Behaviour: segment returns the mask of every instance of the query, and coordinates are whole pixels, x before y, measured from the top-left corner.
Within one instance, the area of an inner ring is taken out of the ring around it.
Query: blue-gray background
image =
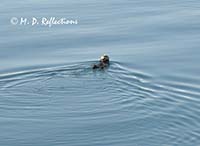
[[[0,145],[8,146],[19,145],[37,145],[46,146],[53,145],[101,145],[160,146],[188,146],[200,145],[200,110],[200,70],[199,66],[200,58],[200,2],[196,0],[128,0],[120,1],[108,0],[104,1],[88,0],[71,1],[65,0],[48,1],[44,0],[24,0],[18,1],[2,0],[0,6],[0,137]],[[24,17],[28,18],[37,17],[52,17],[74,19],[78,20],[78,25],[60,25],[50,27],[38,26],[28,26],[12,25],[9,20],[13,17]],[[107,70],[94,72],[89,68],[104,53],[109,54],[111,59],[111,67]]]

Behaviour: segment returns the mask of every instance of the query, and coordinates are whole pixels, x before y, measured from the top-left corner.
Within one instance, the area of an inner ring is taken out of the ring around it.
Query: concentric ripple
[[[72,146],[79,145],[129,145],[131,146],[135,144],[143,146],[151,145],[154,146],[199,145],[200,133],[199,129],[200,125],[200,98],[200,81],[194,77],[172,75],[160,77],[143,71],[139,69],[116,62],[112,62],[110,68],[103,70],[92,70],[91,65],[95,62],[83,62],[81,63],[37,69],[28,70],[0,75],[0,116],[1,132],[0,136],[5,137],[0,141],[0,145],[4,145],[5,143],[23,145],[48,145],[49,143],[53,145],[64,145],[68,144]]]

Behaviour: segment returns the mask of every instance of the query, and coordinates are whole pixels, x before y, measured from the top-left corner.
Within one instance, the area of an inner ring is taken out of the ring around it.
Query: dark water
[[[103,1],[81,0],[76,2],[60,0],[56,1],[41,1],[25,0],[19,1],[3,0],[0,5],[0,116],[0,146],[25,146],[29,145],[50,146],[101,146],[200,146],[200,70],[199,66],[200,58],[200,2],[196,0],[171,1],[146,0],[136,1],[115,1],[111,0]],[[50,27],[45,26],[13,25],[9,22],[12,17],[20,18],[62,17],[79,20],[77,25],[58,25]],[[97,62],[99,56],[105,53],[110,55],[111,63],[109,69],[93,71],[91,65]]]

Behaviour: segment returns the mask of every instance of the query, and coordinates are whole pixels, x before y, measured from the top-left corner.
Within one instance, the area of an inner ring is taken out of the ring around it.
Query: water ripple
[[[142,145],[146,145],[150,142],[156,145],[161,145],[160,140],[169,145],[196,143],[200,137],[198,128],[200,122],[199,114],[200,102],[199,98],[200,94],[199,82],[192,77],[186,76],[181,77],[181,79],[174,75],[159,77],[153,74],[147,73],[142,70],[135,67],[130,67],[124,64],[117,62],[111,62],[111,66],[105,70],[95,71],[91,69],[91,65],[96,62],[91,61],[67,65],[28,70],[5,74],[0,74],[0,111],[1,121],[15,121],[41,123],[45,121],[50,125],[55,124],[59,130],[59,126],[67,128],[62,133],[70,136],[68,138],[73,144],[74,136],[81,136],[79,140],[88,138],[92,139],[94,144],[121,144],[125,141],[129,141],[129,143],[136,142]],[[83,131],[87,131],[86,135],[82,134]],[[112,134],[112,140],[108,138]],[[80,132],[76,127],[82,129]],[[81,141],[87,143],[86,139]],[[69,134],[67,131],[71,132],[71,137]],[[145,137],[146,141],[142,141]]]

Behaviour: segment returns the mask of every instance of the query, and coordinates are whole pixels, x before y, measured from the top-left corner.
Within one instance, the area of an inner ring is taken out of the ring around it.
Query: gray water
[[[27,0],[16,1],[2,0],[0,6],[0,146],[7,146],[103,146],[200,146],[200,70],[199,66],[200,60],[200,2],[196,0],[184,0],[180,1],[168,0],[129,0],[119,1],[109,0],[105,1],[87,0],[72,1],[66,0],[49,1]],[[38,18],[47,17],[74,19],[79,20],[77,25],[55,25],[51,27],[38,25],[37,26],[13,24],[9,21],[13,17],[18,18],[22,17],[30,19],[34,17]],[[105,53],[109,54],[111,61],[110,68],[103,70],[92,70],[91,66],[98,62],[99,56]]]

